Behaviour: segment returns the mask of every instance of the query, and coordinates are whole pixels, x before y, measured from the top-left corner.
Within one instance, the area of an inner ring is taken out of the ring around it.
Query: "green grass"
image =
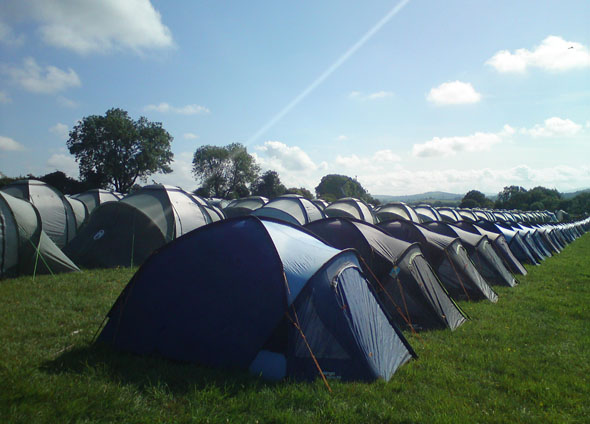
[[[281,382],[269,383],[242,373],[220,371],[159,359],[117,353],[89,344],[108,310],[133,273],[130,269],[104,270],[57,276],[29,277],[0,281],[0,423],[127,422],[131,423],[172,422],[351,422],[417,422],[580,423],[590,421],[590,234],[586,234],[558,255],[533,268],[516,288],[498,288],[500,302],[460,303],[473,319],[455,332],[434,331],[408,336],[420,358],[402,367],[389,383],[331,383],[333,393],[328,392],[320,381],[312,383]]]

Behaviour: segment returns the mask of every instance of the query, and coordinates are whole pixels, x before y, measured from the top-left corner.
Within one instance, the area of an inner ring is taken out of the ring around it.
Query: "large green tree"
[[[207,197],[232,198],[247,196],[250,192],[250,187],[258,177],[260,169],[256,163],[253,156],[248,153],[246,147],[239,143],[234,143],[223,147],[208,145],[201,146],[195,152],[193,159],[193,173],[195,177],[201,184],[198,192]]]
[[[481,192],[477,190],[472,190],[467,192],[459,205],[460,207],[469,208],[477,208],[475,207],[489,208],[493,207],[493,202],[489,199]]]
[[[270,199],[280,196],[287,191],[286,187],[283,185],[277,172],[272,170],[269,170],[262,174],[252,185],[252,195],[262,196],[266,197]]]
[[[353,197],[364,201],[367,203],[375,203],[376,201],[362,186],[357,180],[344,175],[334,174],[323,176],[319,184],[315,189],[317,197],[325,200],[331,202],[344,197]]]
[[[98,115],[93,115],[83,118],[71,131],[67,143],[70,153],[74,155],[79,165],[81,179],[85,181],[96,181],[97,185],[102,186],[109,185],[119,192],[126,193],[138,179],[145,181],[148,176],[157,172],[168,173],[173,172],[169,165],[172,161],[173,157],[170,147],[173,137],[162,127],[161,123],[148,121],[145,117],[140,117],[138,121],[130,118],[127,112],[118,108],[114,108],[107,111],[104,116]]]

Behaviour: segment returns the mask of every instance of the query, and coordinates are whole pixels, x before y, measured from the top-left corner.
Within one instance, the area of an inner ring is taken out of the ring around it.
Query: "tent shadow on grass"
[[[142,356],[116,351],[105,345],[99,344],[75,347],[62,353],[54,359],[43,363],[40,368],[43,372],[56,375],[63,374],[76,374],[97,377],[104,376],[113,382],[133,385],[143,392],[156,387],[166,387],[171,393],[182,394],[192,391],[215,387],[219,388],[229,396],[235,396],[241,392],[253,390],[257,391],[268,387],[272,387],[285,383],[268,381],[251,375],[247,371],[228,369],[223,370],[204,367],[196,364],[170,360],[156,356]]]

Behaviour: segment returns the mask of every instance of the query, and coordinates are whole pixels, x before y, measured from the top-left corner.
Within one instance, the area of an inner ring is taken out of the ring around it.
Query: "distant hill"
[[[583,189],[573,192],[565,193],[561,193],[562,198],[565,199],[570,199],[578,195],[586,192],[590,192],[590,188],[586,188],[588,189]]]
[[[446,204],[458,204],[464,196],[464,194],[459,194],[436,191],[427,192],[419,194],[395,196],[385,195],[374,195],[374,197],[383,203],[392,202],[402,202],[414,204],[421,203],[429,203],[440,202]]]

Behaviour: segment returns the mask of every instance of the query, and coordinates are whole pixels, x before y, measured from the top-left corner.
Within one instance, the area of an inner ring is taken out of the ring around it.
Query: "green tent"
[[[1,188],[0,191],[27,201],[34,205],[40,216],[43,229],[47,235],[59,248],[63,248],[76,234],[77,229],[75,215],[71,206],[62,193],[44,182],[35,180],[20,180]]]
[[[55,273],[77,271],[77,267],[56,245],[43,230],[41,217],[39,211],[30,203],[0,191],[0,277],[14,276],[25,274]]]
[[[102,268],[139,265],[154,251],[174,239],[186,233],[213,221],[209,214],[201,204],[201,200],[177,187],[156,184],[144,187],[117,202],[111,201],[99,205],[91,214],[87,222],[64,250],[78,265],[88,268]]]

